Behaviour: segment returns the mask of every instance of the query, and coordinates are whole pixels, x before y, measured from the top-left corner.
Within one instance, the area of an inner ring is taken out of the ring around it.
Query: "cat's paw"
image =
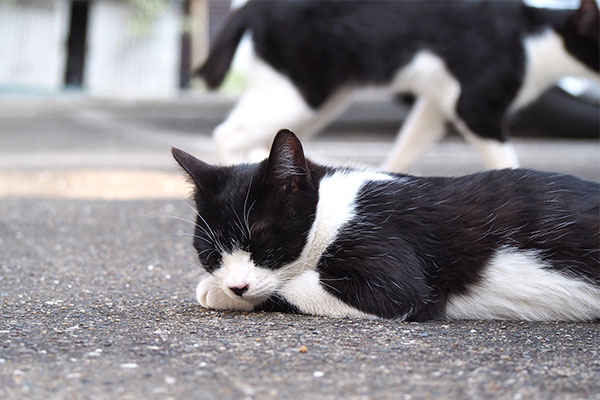
[[[196,294],[198,301],[203,307],[212,309],[250,311],[254,308],[253,304],[245,300],[232,298],[225,293],[219,286],[216,280],[212,276],[208,276],[201,281],[197,287]]]

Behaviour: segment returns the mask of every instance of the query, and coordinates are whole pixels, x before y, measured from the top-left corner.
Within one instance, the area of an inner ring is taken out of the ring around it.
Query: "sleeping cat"
[[[201,264],[209,274],[197,287],[197,299],[206,308],[240,310],[280,310],[335,317],[383,318],[418,321],[440,318],[555,320],[588,320],[600,318],[600,185],[570,176],[517,169],[498,170],[455,178],[428,178],[344,168],[325,167],[305,159],[301,143],[292,132],[283,130],[276,135],[268,159],[256,164],[244,164],[226,167],[209,165],[178,149],[172,149],[173,156],[194,182],[197,213],[194,242]]]
[[[552,10],[529,7],[516,1],[297,1],[251,1],[232,15],[218,36],[208,59],[197,72],[213,90],[222,83],[241,38],[246,32],[251,36],[254,56],[247,89],[227,119],[214,130],[214,139],[220,161],[232,163],[264,158],[271,134],[286,125],[305,138],[322,128],[347,106],[354,92],[359,88],[376,87],[393,92],[414,92],[418,97],[382,170],[403,172],[427,146],[442,136],[447,122],[452,123],[464,137],[478,149],[491,168],[518,167],[518,161],[506,131],[507,115],[531,102],[544,90],[564,76],[579,76],[600,81],[600,16],[594,0],[582,0],[579,10]]]

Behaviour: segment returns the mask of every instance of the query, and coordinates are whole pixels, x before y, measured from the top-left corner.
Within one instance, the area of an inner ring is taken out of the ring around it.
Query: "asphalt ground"
[[[600,395],[600,325],[596,323],[493,321],[436,321],[421,323],[335,319],[274,313],[217,312],[201,309],[194,300],[194,289],[201,274],[191,244],[193,212],[187,201],[189,189],[169,155],[169,146],[177,145],[211,161],[212,153],[208,133],[230,106],[229,101],[184,99],[167,103],[120,103],[77,99],[26,99],[0,104],[0,399],[104,399],[108,398],[241,399],[389,399],[469,398],[534,399],[598,399]],[[346,160],[375,165],[393,141],[394,119],[389,111],[357,109],[306,145],[309,157],[334,161]],[[524,166],[573,174],[600,182],[600,148],[596,140],[522,138],[515,143]],[[433,147],[414,168],[414,173],[444,175],[472,172],[483,168],[478,155],[458,137],[452,137]]]

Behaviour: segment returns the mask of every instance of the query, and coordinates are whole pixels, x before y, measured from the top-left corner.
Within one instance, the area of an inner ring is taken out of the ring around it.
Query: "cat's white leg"
[[[439,106],[436,101],[428,97],[422,96],[417,101],[403,125],[398,135],[394,146],[387,159],[381,167],[381,170],[393,172],[404,172],[425,149],[428,145],[438,140],[444,135],[446,118],[444,113]]]
[[[197,287],[196,292],[196,296],[199,303],[206,308],[224,310],[231,310],[250,311],[254,308],[253,304],[241,298],[235,299],[227,295],[219,286],[217,281],[214,277],[209,275],[202,280]]]
[[[226,120],[214,129],[213,136],[219,160],[224,163],[229,164],[260,161],[268,155],[269,146],[275,134],[282,129],[290,129],[302,138],[312,135],[321,129],[343,110],[351,98],[352,90],[343,88],[333,95],[318,109],[311,108],[291,81],[255,55],[252,61],[249,77],[248,87]]]
[[[274,135],[282,128],[295,130],[312,119],[314,113],[297,93],[285,86],[279,86],[272,84],[261,88],[251,88],[243,94],[233,110],[225,121],[215,128],[213,137],[217,152],[220,161],[227,164],[260,161],[268,154],[268,147]]]
[[[486,139],[478,136],[471,132],[463,122],[456,122],[456,126],[459,131],[480,153],[483,157],[487,165],[492,169],[515,168],[519,167],[518,157],[511,142],[502,142],[492,139]]]
[[[377,318],[375,316],[362,312],[347,304],[330,294],[324,289],[319,279],[319,272],[312,270],[302,272],[286,282],[278,293],[291,304],[298,308],[302,313],[339,318],[345,317],[366,318]]]
[[[267,155],[268,147],[274,135],[281,129],[297,130],[314,119],[315,112],[304,100],[299,92],[288,78],[274,69],[259,58],[253,55],[250,65],[247,88],[226,120],[214,129],[213,136],[219,160],[227,164],[252,161],[259,161]]]

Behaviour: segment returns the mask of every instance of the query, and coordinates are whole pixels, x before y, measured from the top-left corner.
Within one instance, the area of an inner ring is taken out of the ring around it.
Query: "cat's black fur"
[[[527,35],[551,28],[563,36],[566,50],[594,71],[600,72],[600,17],[594,1],[584,0],[580,11],[539,9],[527,6],[518,1],[305,1],[252,1],[234,14],[219,36],[207,61],[198,71],[211,88],[219,87],[224,77],[243,32],[251,32],[255,50],[258,56],[292,81],[311,108],[318,109],[339,89],[345,86],[383,85],[391,81],[394,74],[420,50],[426,49],[441,57],[451,74],[459,81],[461,90],[456,113],[476,135],[502,142],[506,141],[505,116],[523,81],[526,61],[523,40]]]
[[[498,170],[455,178],[409,178],[411,182],[374,182],[364,186],[357,197],[357,210],[360,220],[348,225],[328,250],[319,266],[324,280],[348,276],[382,284],[377,288],[361,287],[358,295],[350,280],[326,281],[344,295],[344,301],[364,311],[388,318],[398,316],[398,304],[411,305],[411,319],[422,320],[442,316],[447,298],[456,293],[467,294],[470,286],[479,283],[483,266],[501,246],[540,251],[551,267],[568,276],[577,276],[600,285],[600,185],[570,176],[527,170]],[[392,281],[400,283],[401,289],[385,283]]]
[[[317,270],[324,288],[332,295],[361,311],[384,318],[405,318],[409,320],[423,320],[443,317],[449,296],[466,293],[480,281],[484,269],[494,252],[506,246],[514,249],[536,251],[549,268],[560,275],[585,281],[600,288],[600,185],[566,175],[519,169],[491,171],[460,177],[442,177],[432,178],[395,175],[393,180],[366,182],[355,197],[356,216],[347,222],[318,262]],[[172,150],[174,156],[195,182],[195,200],[198,213],[194,245],[206,270],[211,273],[220,266],[219,252],[238,248],[249,252],[256,265],[276,270],[297,259],[306,243],[308,233],[315,219],[321,179],[340,169],[321,166],[304,158],[300,142],[290,131],[282,131],[277,135],[269,158],[259,164],[218,167],[204,163],[177,149]],[[258,309],[297,309],[277,295],[260,305]]]

